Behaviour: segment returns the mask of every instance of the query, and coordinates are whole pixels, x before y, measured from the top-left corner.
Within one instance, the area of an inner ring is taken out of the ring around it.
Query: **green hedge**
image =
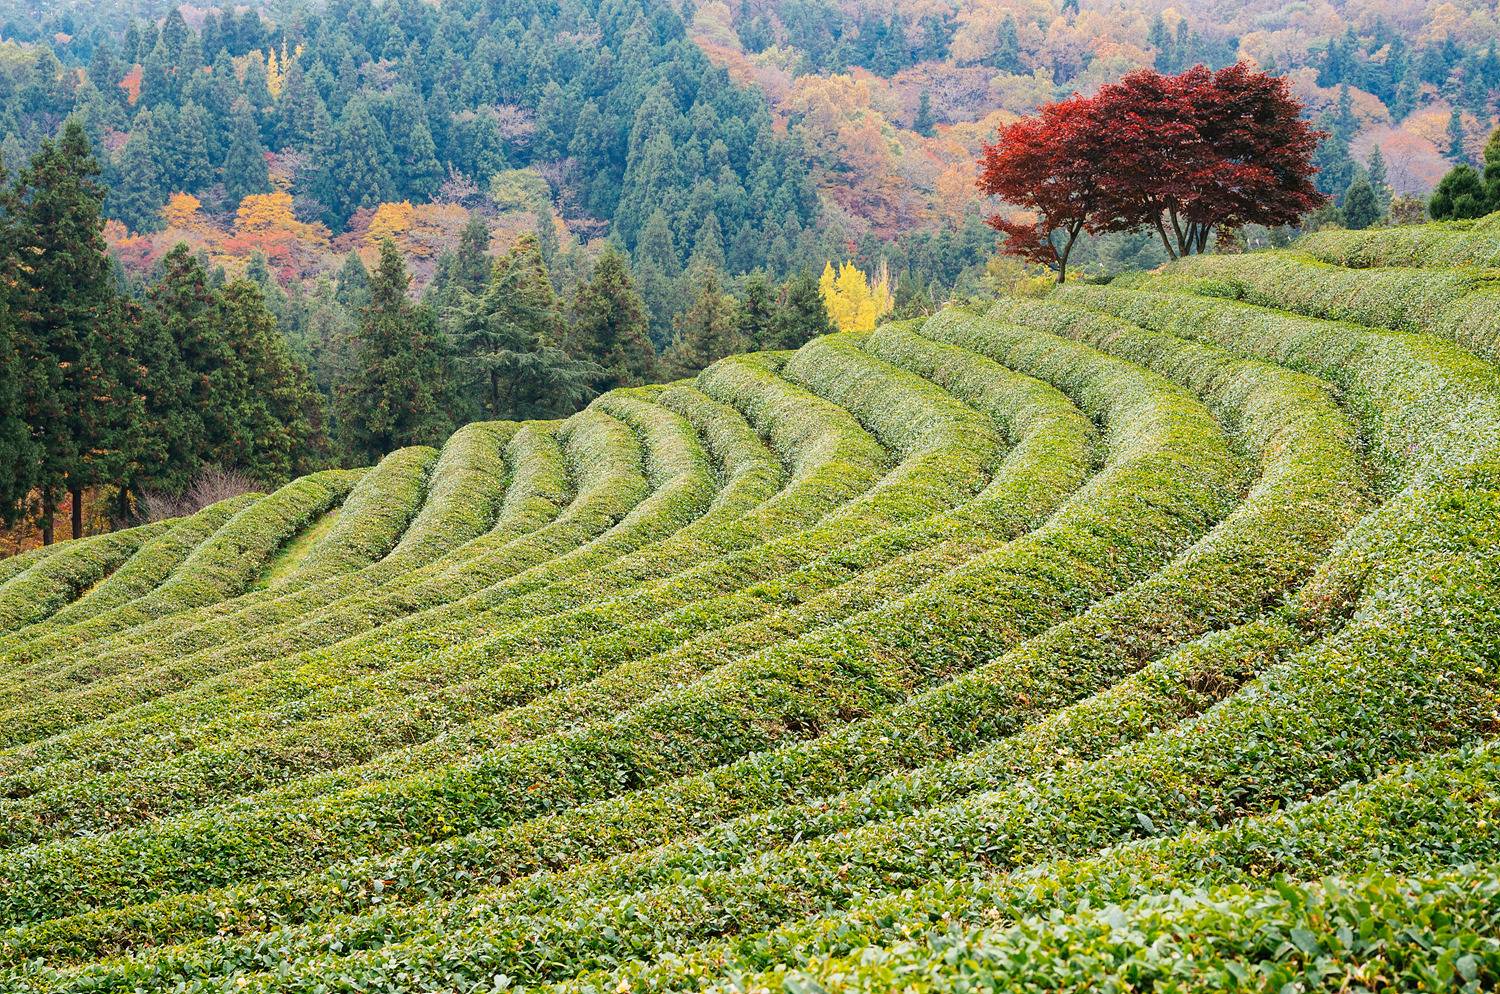
[[[12,632],[45,619],[72,602],[119,567],[143,545],[172,527],[175,522],[167,521],[68,542],[51,554],[31,560],[33,565],[14,576],[0,588],[0,633]]]
[[[392,551],[403,537],[426,497],[429,474],[438,458],[437,450],[423,446],[397,450],[384,458],[359,481],[341,506],[339,518],[307,553],[301,561],[274,584],[279,590],[287,590],[355,571],[379,560]]]
[[[1015,333],[1011,346],[1016,362],[1028,361],[1056,378],[1117,427],[1110,465],[1042,529],[944,578],[898,604],[836,627],[828,633],[746,661],[594,728],[479,758],[467,766],[304,803],[288,810],[183,818],[88,843],[74,842],[11,853],[0,866],[5,881],[25,879],[24,891],[6,886],[7,918],[46,917],[50,895],[104,905],[165,889],[208,886],[233,863],[235,880],[288,870],[351,848],[410,844],[619,793],[635,784],[662,780],[782,741],[790,742],[898,699],[912,686],[970,666],[1017,637],[1038,630],[1157,565],[1189,536],[1206,528],[1230,500],[1235,480],[1224,442],[1202,407],[1163,379],[1053,336]],[[715,728],[713,742],[696,731]]]
[[[1442,268],[1451,267],[1500,268],[1500,239],[1493,216],[1488,227],[1465,221],[1445,222],[1388,228],[1357,230],[1330,229],[1305,236],[1296,241],[1295,249],[1322,261],[1351,268],[1402,266]]]
[[[208,798],[189,786],[210,775],[223,791],[243,792],[248,785],[267,786],[274,776],[308,772],[310,745],[318,744],[310,762],[322,764],[368,757],[383,743],[400,744],[418,739],[417,725],[427,737],[442,727],[431,689],[433,661],[425,659],[405,669],[407,684],[382,679],[382,700],[372,700],[372,686],[363,684],[358,702],[367,715],[347,713],[351,695],[344,685],[331,697],[337,705],[337,720],[274,736],[278,747],[286,750],[287,763],[276,763],[270,742],[247,735],[240,763],[232,750],[216,750],[154,772],[150,778],[117,776],[76,789],[56,789],[28,803],[27,812],[11,811],[6,839],[13,844],[24,818],[33,813],[44,818],[51,832],[119,824],[118,818],[161,814],[164,808],[189,808]],[[589,631],[609,633],[606,643],[618,658],[623,647],[638,653],[645,646],[661,646],[662,639],[644,639],[640,630],[613,631],[634,616],[691,600],[734,583],[763,578],[768,566],[786,567],[794,563],[784,555],[774,560],[760,554],[737,557],[738,572],[722,570],[711,576],[713,588],[703,584],[707,571],[695,570],[696,584],[672,582],[673,598],[666,601],[660,591],[617,603],[617,612],[593,607],[548,622],[530,624],[518,637],[486,640],[484,655],[468,650],[460,658],[448,653],[435,667],[446,677],[460,676],[481,663],[494,667],[497,645],[536,650],[549,646],[536,640],[539,632],[555,631],[570,646]],[[963,495],[964,469],[988,458],[974,436],[989,429],[971,422],[951,399],[940,400],[959,423],[931,437],[931,447],[947,455],[927,467],[927,477],[920,482],[910,472],[904,485],[891,478],[879,494],[889,508],[905,489],[906,500],[931,511]],[[741,508],[732,503],[716,506],[708,515],[676,533],[670,542],[633,557],[646,560],[638,568],[630,567],[631,557],[616,563],[604,586],[572,581],[565,586],[568,602],[608,593],[624,579],[653,576],[670,566],[693,562],[737,534],[745,520]],[[532,658],[500,673],[509,679],[461,685],[445,697],[450,721],[474,717],[483,703],[495,708],[515,702],[520,689],[542,679],[555,688],[562,670]],[[903,384],[913,390],[915,383],[893,380],[892,374],[855,355],[850,358],[869,367],[866,374],[880,377],[865,392],[889,396]],[[446,736],[440,747],[449,763],[478,745],[474,734],[461,737]],[[852,559],[838,571],[822,570],[812,577],[825,585],[855,568]],[[822,536],[822,549],[847,540],[854,534],[846,527]],[[425,750],[405,763],[419,770],[439,759],[434,750]],[[715,538],[708,524],[716,516],[737,527]],[[932,416],[908,407],[896,422],[905,430],[913,417]],[[677,634],[702,636],[702,621],[689,628],[678,621]],[[381,714],[382,732],[372,735],[367,727],[369,715]],[[762,591],[749,600],[764,609],[775,603]],[[652,684],[635,680],[630,691],[638,699]],[[695,612],[700,618],[738,617],[719,611]],[[384,778],[394,772],[385,765],[364,775]],[[172,783],[171,796],[164,801],[158,781]],[[305,718],[316,711],[300,704],[299,716]],[[936,486],[947,486],[953,493],[939,498]],[[819,589],[802,583],[801,597]],[[744,567],[757,565],[759,574],[747,574]],[[865,568],[874,564],[866,557],[857,563]],[[315,788],[328,790],[328,783],[319,781]],[[62,819],[63,804],[72,814]],[[813,552],[818,546],[804,543]]]
[[[297,479],[232,515],[215,533],[195,548],[154,591],[85,624],[117,625],[148,620],[195,606],[218,602],[246,590],[283,545],[347,495],[358,475],[344,470],[330,470]],[[111,670],[106,666],[82,662],[61,671],[30,679],[12,695],[0,694],[0,707],[24,698],[28,703],[5,710],[0,742],[9,745],[24,742],[39,729],[28,716],[59,707],[67,711],[68,690]],[[141,535],[143,530],[162,530],[157,526],[144,526],[114,535]],[[92,695],[110,687],[94,684],[77,693]],[[56,726],[42,725],[42,729],[67,727],[66,721]]]
[[[233,679],[265,667],[285,670],[301,660],[287,655],[301,647],[323,645],[351,635],[373,638],[367,629],[383,615],[416,630],[430,619],[416,613],[423,605],[421,594],[377,589],[371,594],[323,612],[289,630],[277,631],[229,649],[179,657],[168,655],[159,665],[146,665],[139,649],[94,661],[91,668],[113,672],[128,666],[135,668],[66,695],[44,700],[17,714],[0,738],[13,744],[52,735],[86,721],[115,714],[130,705],[176,709],[180,701],[160,702],[162,696],[192,685],[195,693],[204,694],[214,685],[206,680],[218,674]],[[566,511],[552,526],[568,523],[566,542],[574,545],[581,529],[586,537],[611,526],[647,490],[636,448],[623,424],[592,410],[585,419],[598,425],[601,433],[593,436],[592,442],[603,450],[604,478],[596,489],[604,505],[580,512],[572,521]],[[532,547],[507,559],[505,574],[514,574],[549,557],[556,550],[540,540],[547,528],[519,538],[513,545],[526,543]],[[220,548],[232,554],[230,548],[209,542],[194,554],[218,559]],[[471,564],[461,589],[472,589],[479,572]],[[337,659],[358,649],[354,645],[341,647]],[[289,487],[309,481],[316,486],[318,477],[306,477]],[[169,595],[170,582],[155,596]],[[194,565],[191,557],[184,569]]]
[[[1402,268],[1344,269],[1291,253],[1258,253],[1238,256],[1197,256],[1173,265],[1160,273],[1129,278],[1132,284],[1146,287],[1183,288],[1206,295],[1226,297],[1329,320],[1348,321],[1376,328],[1430,333],[1446,337],[1485,359],[1500,360],[1500,286],[1493,277],[1473,272]]]
[[[260,496],[247,494],[216,503],[174,523],[172,527],[143,544],[124,564],[78,599],[52,616],[46,629],[31,629],[34,640],[45,643],[56,627],[83,621],[142,596],[155,588],[177,568],[193,549],[215,531],[231,516],[257,500]],[[0,642],[0,651],[14,654],[17,642],[12,639]],[[17,666],[3,676],[8,680],[24,670]]]

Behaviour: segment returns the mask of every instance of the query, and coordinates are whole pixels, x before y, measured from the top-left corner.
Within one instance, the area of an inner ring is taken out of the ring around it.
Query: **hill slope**
[[[0,566],[0,988],[22,991],[355,991],[1075,988],[1489,988],[1500,982],[1500,760],[1491,744],[1500,722],[1500,291],[1488,271],[1500,244],[1493,219],[1471,225],[1318,235],[1282,254],[1195,258],[1159,272],[812,342],[795,353],[731,357],[685,383],[613,392],[563,423],[471,424],[438,450],[402,449],[367,471],[324,473],[171,522],[56,546]]]

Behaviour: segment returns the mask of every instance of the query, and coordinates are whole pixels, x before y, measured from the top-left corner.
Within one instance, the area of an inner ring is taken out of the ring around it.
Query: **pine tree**
[[[1389,183],[1388,172],[1381,147],[1377,144],[1372,150],[1366,165],[1367,176],[1374,193],[1383,216],[1389,208],[1393,193]]]
[[[990,63],[999,71],[1009,73],[1020,73],[1024,68],[1021,56],[1018,26],[1013,14],[1007,13],[1001,24],[994,53]]]
[[[676,318],[674,340],[663,360],[670,377],[683,377],[693,374],[725,356],[744,351],[746,344],[740,328],[740,316],[734,299],[724,292],[718,270],[713,268],[694,268],[693,277],[700,288],[692,306]]]
[[[281,94],[277,100],[273,121],[274,138],[279,147],[310,150],[312,146],[321,98],[301,67],[300,62],[293,60],[285,72]]]
[[[1458,165],[1444,176],[1430,198],[1428,208],[1430,215],[1437,220],[1457,220],[1478,218],[1490,213],[1490,204],[1485,185],[1478,171],[1469,164]]]
[[[57,141],[44,141],[39,152],[21,173],[8,199],[13,249],[7,256],[15,262],[5,281],[11,287],[14,324],[24,363],[39,374],[25,381],[20,408],[37,446],[34,481],[40,492],[44,542],[53,539],[52,518],[64,491],[72,497],[74,537],[82,533],[82,493],[85,488],[115,481],[128,463],[140,423],[140,398],[127,390],[121,366],[126,356],[122,309],[116,297],[114,272],[101,235],[103,192],[95,181],[100,171],[79,121],[70,118]]]
[[[249,105],[243,99],[235,104],[230,144],[222,169],[226,200],[230,206],[238,205],[246,196],[267,193],[271,190],[264,148]]]
[[[663,345],[670,339],[673,316],[685,306],[680,278],[682,267],[669,222],[664,211],[656,209],[641,230],[634,253],[634,271],[636,283],[647,310],[653,342]]]
[[[25,500],[33,484],[38,455],[25,419],[24,401],[34,390],[28,382],[38,372],[25,361],[20,332],[11,305],[12,292],[8,278],[0,281],[0,524],[13,525],[24,511]],[[0,190],[6,191],[0,198],[0,275],[15,272],[17,260],[12,255],[15,234],[12,230],[7,175],[4,164],[0,161]]]
[[[110,170],[106,205],[107,215],[122,222],[132,231],[143,233],[157,231],[161,226],[160,210],[166,199],[160,180],[159,153],[154,149],[152,113],[143,109],[136,117],[130,135]]]
[[[188,101],[183,107],[179,116],[174,153],[176,162],[176,181],[168,192],[195,192],[203,190],[212,184],[214,175],[209,139],[213,126],[206,110],[199,103]]]
[[[590,279],[579,287],[571,306],[573,323],[568,352],[576,358],[593,361],[602,367],[603,373],[596,385],[600,390],[649,382],[656,374],[657,358],[650,342],[644,303],[634,287],[625,257],[616,249],[608,247],[598,261]]]
[[[395,199],[391,148],[386,135],[363,98],[351,99],[325,142],[321,142],[317,156],[319,170],[313,194],[327,209],[326,219],[332,227],[341,228],[356,209]]]
[[[481,214],[472,212],[462,230],[452,266],[451,278],[457,287],[471,294],[478,295],[484,291],[491,273],[492,265],[489,254],[490,234],[488,224]]]
[[[1350,229],[1363,230],[1378,222],[1381,216],[1379,204],[1373,187],[1368,178],[1360,175],[1350,186],[1344,195],[1342,207],[1345,223]]]
[[[693,251],[689,262],[690,268],[722,270],[725,263],[722,228],[714,211],[709,211],[699,226],[694,237]]]
[[[239,413],[240,447],[234,452],[238,466],[255,479],[274,485],[315,468],[328,449],[323,427],[322,401],[306,368],[292,355],[259,286],[243,278],[226,284],[219,295],[221,323],[225,334],[238,353],[238,364],[246,373]]]
[[[573,359],[560,347],[563,315],[536,238],[526,235],[494,266],[493,276],[481,295],[470,298],[457,323],[456,346],[474,398],[486,417],[517,419],[557,416],[574,410],[593,393],[590,385],[605,374],[596,363]]]
[[[390,109],[390,126],[387,130],[392,142],[392,155],[396,165],[397,185],[400,196],[417,202],[429,200],[435,195],[444,178],[444,173],[436,157],[436,147],[427,123],[426,112],[418,95],[409,85],[397,90]]]
[[[357,252],[348,252],[336,276],[336,299],[339,304],[352,312],[358,312],[369,303],[370,285],[370,277],[367,269]]]
[[[1447,128],[1448,144],[1445,154],[1451,160],[1461,165],[1470,162],[1466,146],[1466,134],[1460,110],[1455,107],[1451,113]]]
[[[746,277],[743,288],[744,298],[740,306],[741,318],[741,330],[747,348],[760,350],[770,348],[773,337],[773,324],[776,314],[777,304],[775,292],[764,271],[757,270]]]
[[[836,330],[829,316],[820,290],[819,281],[804,271],[791,276],[782,287],[779,301],[771,326],[771,333],[764,347],[776,349],[795,349],[813,338],[832,333]]]
[[[155,373],[146,391],[148,411],[160,430],[155,434],[161,447],[154,460],[142,467],[142,485],[170,492],[180,491],[204,462],[233,463],[225,457],[234,452],[237,442],[238,405],[235,397],[246,378],[220,319],[218,303],[203,264],[181,243],[162,259],[160,277],[148,289],[144,322],[150,331],[146,339]]]
[[[373,462],[394,449],[411,444],[432,444],[441,440],[451,426],[443,411],[444,378],[441,345],[431,310],[414,305],[407,297],[410,280],[402,257],[394,242],[387,238],[381,243],[379,265],[370,278],[370,301],[361,311],[349,376],[335,387],[335,409],[338,433],[346,452],[360,462]]]
[[[1500,128],[1497,128],[1488,139],[1484,152],[1484,168],[1483,177],[1487,194],[1488,206],[1491,211],[1500,211]],[[1492,44],[1491,53],[1495,50]]]

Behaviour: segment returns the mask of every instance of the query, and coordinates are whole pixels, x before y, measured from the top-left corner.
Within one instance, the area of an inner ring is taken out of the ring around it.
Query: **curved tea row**
[[[815,341],[794,352],[730,357],[682,384],[611,392],[565,422],[470,425],[440,450],[402,449],[368,471],[322,474],[181,519],[49,549],[0,565],[0,957],[0,986],[21,991],[713,990],[1147,986],[1416,984],[1500,982],[1500,785],[1490,740],[1500,723],[1500,401],[1487,274],[1471,268],[1481,225],[1313,237],[1288,253],[1192,259],[1162,271]],[[1373,942],[1382,922],[1422,941]]]

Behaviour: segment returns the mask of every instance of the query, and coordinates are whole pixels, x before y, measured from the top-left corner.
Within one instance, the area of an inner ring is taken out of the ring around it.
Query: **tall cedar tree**
[[[569,351],[575,358],[591,359],[604,369],[595,385],[600,391],[649,382],[656,377],[657,359],[649,338],[645,305],[633,284],[626,258],[617,250],[609,246],[600,257],[589,280],[580,286],[572,302],[573,328]]]
[[[1494,211],[1500,211],[1500,126],[1490,136],[1485,147],[1483,156],[1484,164],[1484,178],[1490,209]]]
[[[35,370],[23,361],[20,334],[14,316],[9,278],[0,281],[0,524],[12,525],[23,512],[25,499],[32,486],[37,453],[27,424],[24,419],[23,402],[28,392],[26,380],[35,374]],[[15,272],[13,220],[8,210],[0,211],[0,273],[9,274]],[[0,189],[6,188],[8,178],[0,162]]]
[[[818,281],[811,273],[802,272],[793,275],[782,286],[778,303],[772,322],[770,336],[764,347],[776,349],[795,349],[812,339],[835,331],[823,300]]]
[[[243,380],[218,312],[218,303],[205,270],[184,244],[178,244],[162,260],[160,277],[146,290],[142,361],[155,371],[146,391],[147,412],[154,426],[153,437],[158,447],[139,469],[138,485],[170,493],[181,492],[203,461],[212,461],[232,446],[231,430],[237,414],[227,410],[227,392]]]
[[[749,275],[744,282],[744,298],[741,308],[741,331],[749,348],[754,349],[771,348],[772,325],[775,318],[777,302],[771,283],[763,271],[757,270]]]
[[[1270,227],[1293,223],[1326,200],[1314,187],[1312,158],[1321,134],[1305,123],[1285,81],[1237,64],[1214,72],[1201,65],[1173,77],[1142,69],[1086,98],[1077,96],[1042,109],[1040,115],[1003,129],[997,142],[985,148],[980,188],[1037,214],[1035,222],[1024,224],[996,217],[991,223],[1007,235],[1003,251],[1054,266],[1065,279],[1067,254],[1080,232],[1155,230],[1169,258],[1204,251],[1211,232],[1255,223]]]
[[[24,382],[20,407],[37,446],[34,482],[40,495],[43,541],[53,540],[53,515],[64,491],[72,495],[74,537],[81,535],[83,489],[114,480],[127,463],[142,426],[140,398],[126,389],[124,368],[128,354],[122,310],[101,232],[103,192],[95,180],[100,171],[79,121],[70,118],[59,140],[46,140],[7,196],[13,241],[5,282],[13,289],[13,316],[23,363],[36,372]]]
[[[741,330],[739,308],[735,299],[724,292],[718,270],[711,267],[693,269],[694,282],[699,283],[699,292],[691,307],[676,317],[673,343],[664,358],[669,376],[682,377],[693,374],[725,356],[746,350],[746,342]]]
[[[444,359],[435,321],[429,308],[417,306],[406,297],[410,281],[402,256],[393,241],[387,238],[381,242],[379,263],[369,280],[369,302],[362,310],[354,344],[353,364],[348,377],[337,386],[335,398],[338,432],[346,451],[359,461],[372,462],[401,446],[438,443],[451,427],[442,402]]]
[[[604,376],[603,368],[592,362],[572,359],[561,347],[563,317],[536,238],[526,234],[494,267],[492,277],[482,295],[469,297],[459,317],[457,350],[483,414],[492,418],[522,419],[555,416],[573,411],[593,394],[590,384]]]
[[[254,114],[248,102],[242,99],[235,104],[229,148],[222,169],[227,206],[232,208],[240,203],[245,196],[270,192],[269,171]]]
[[[328,455],[322,401],[305,366],[293,355],[266,302],[261,286],[242,278],[226,284],[220,292],[222,324],[248,374],[239,398],[242,446],[234,463],[254,478],[274,485],[311,470]],[[229,465],[232,454],[227,452],[212,462]]]

